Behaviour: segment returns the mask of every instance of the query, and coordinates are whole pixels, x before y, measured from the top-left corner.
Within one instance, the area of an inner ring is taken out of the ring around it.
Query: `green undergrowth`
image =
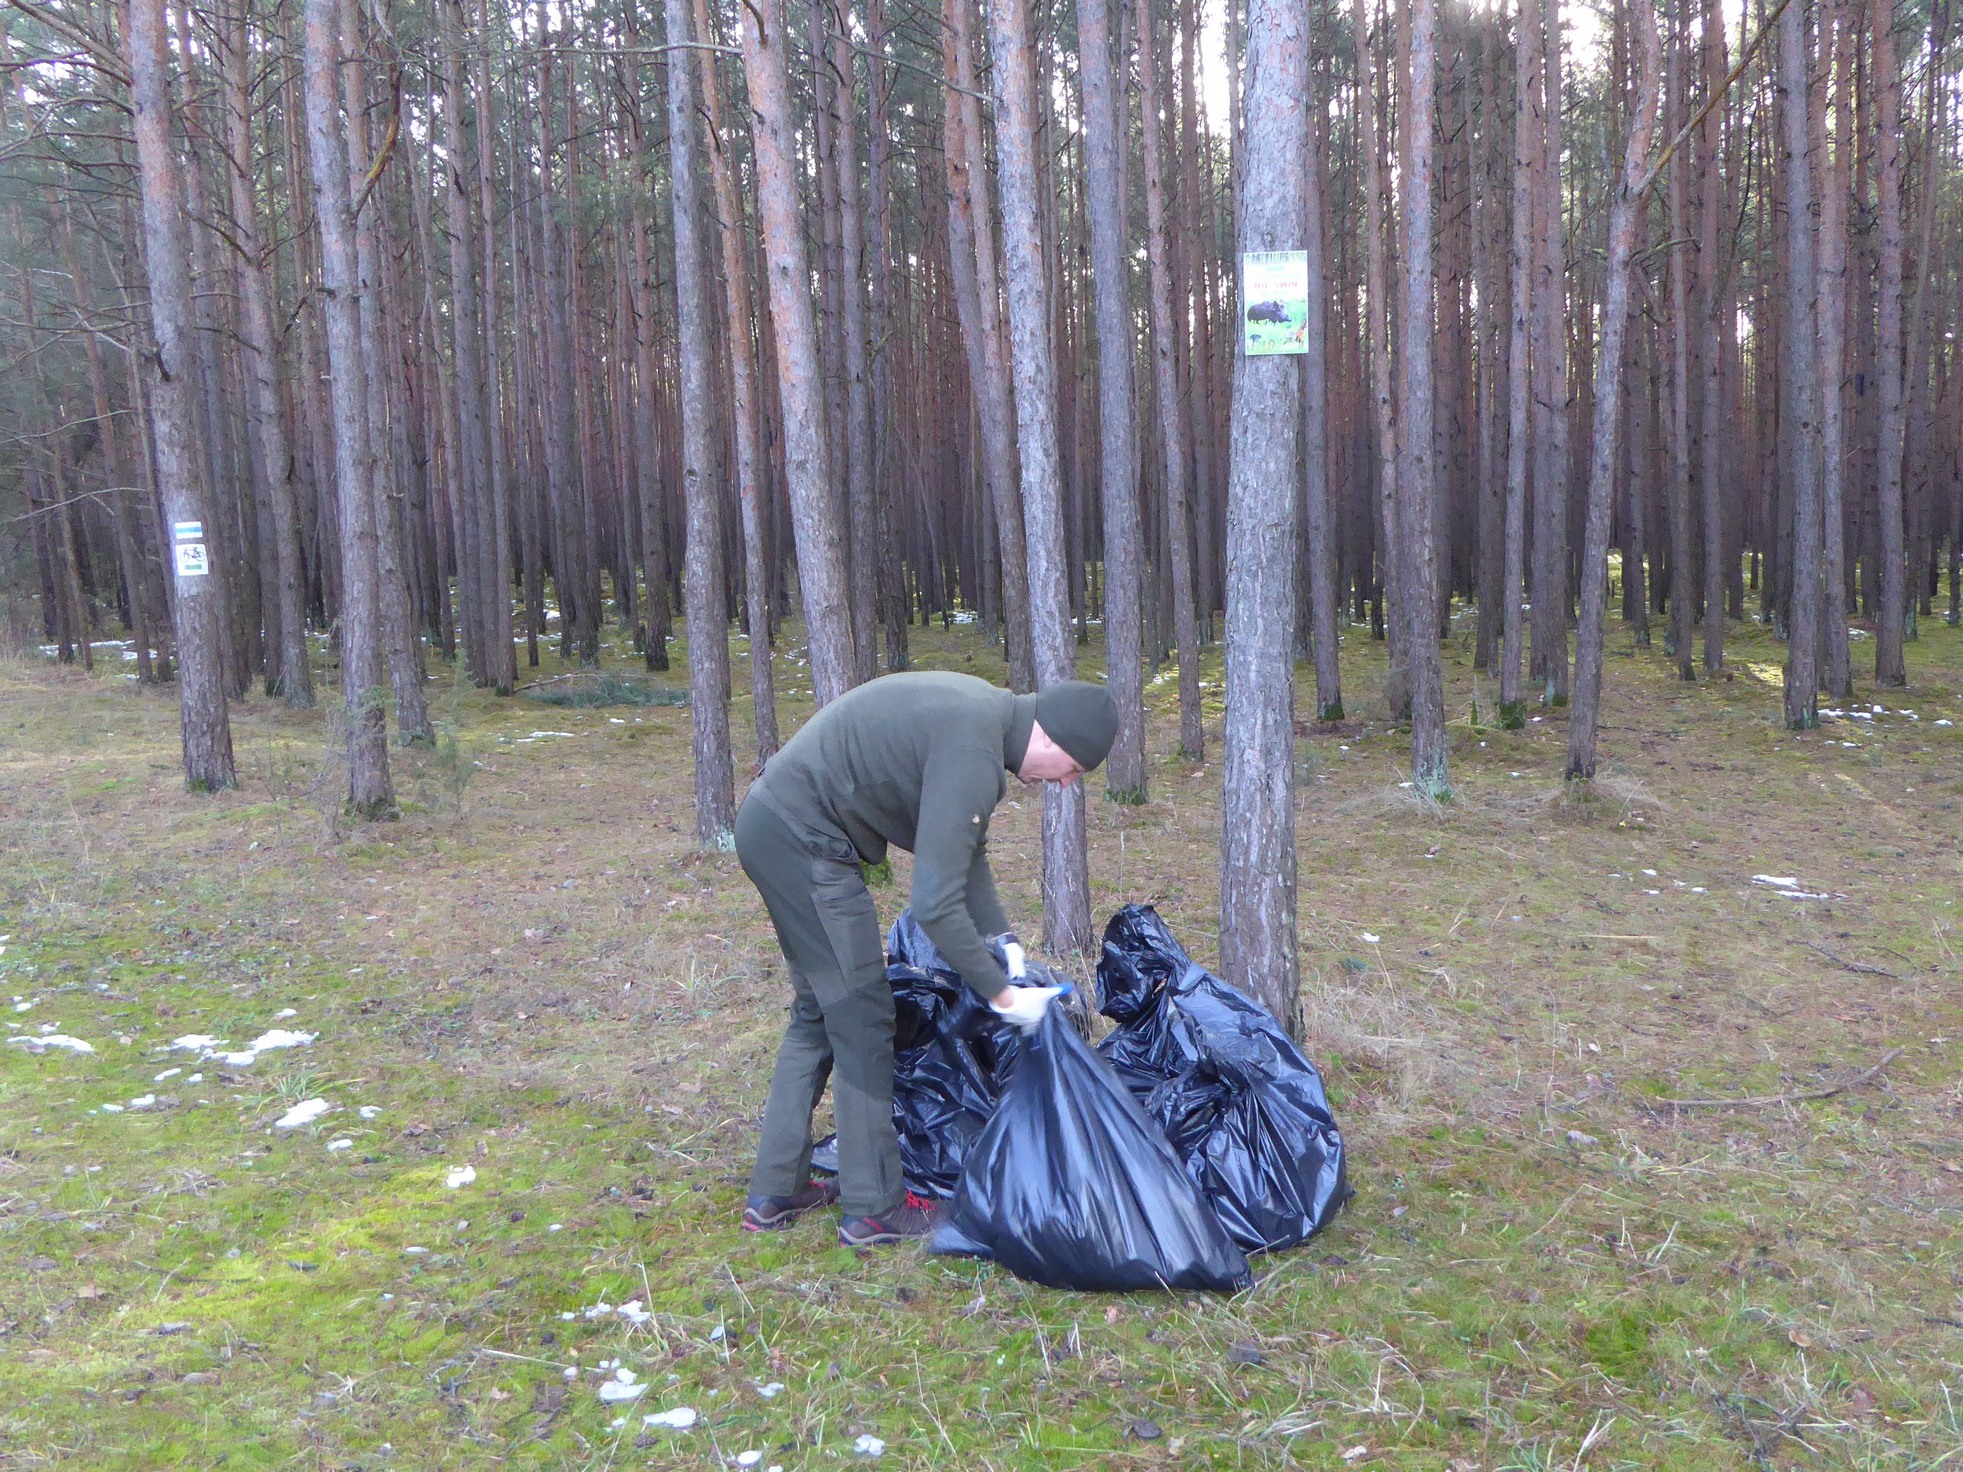
[[[403,757],[403,789],[429,794],[401,823],[345,832],[321,794],[318,725],[255,703],[237,717],[242,790],[211,801],[171,791],[175,733],[162,700],[6,669],[0,800],[18,849],[0,884],[0,1008],[10,1037],[76,1036],[92,1053],[0,1042],[0,1467],[654,1467],[858,1465],[876,1437],[882,1466],[1578,1469],[1954,1468],[1963,1454],[1958,1212],[1954,791],[1959,635],[1925,626],[1921,724],[1832,725],[1833,744],[1779,732],[1770,638],[1740,629],[1740,677],[1681,687],[1659,653],[1620,666],[1605,720],[1606,776],[1579,797],[1563,792],[1564,718],[1537,708],[1511,733],[1454,718],[1452,805],[1422,804],[1398,787],[1409,750],[1374,711],[1382,648],[1348,631],[1344,724],[1303,734],[1302,949],[1311,1042],[1350,1140],[1357,1197],[1321,1238],[1256,1263],[1257,1287],[1235,1297],[1058,1294],[982,1264],[836,1247],[828,1215],[767,1236],[733,1229],[785,994],[763,919],[732,860],[692,849],[686,712],[569,716],[545,739],[522,707],[471,691],[445,717],[454,750]],[[1217,878],[1217,772],[1176,759],[1176,682],[1155,683],[1150,803],[1092,805],[1094,907],[1151,898],[1205,957]],[[1038,916],[1028,865],[1039,803],[998,820],[997,863],[1013,915]],[[942,630],[915,632],[917,663],[999,673],[999,650]],[[1830,901],[1784,901],[1750,876],[1796,872]],[[316,1034],[310,1043],[223,1060],[275,1027]],[[1470,712],[1470,651],[1452,650],[1448,678]],[[1217,760],[1218,650],[1211,651],[1208,742]],[[290,1130],[274,1121],[315,1098],[330,1112]],[[624,1369],[644,1391],[611,1404],[599,1392]],[[878,895],[887,918],[904,897],[904,860]],[[1760,1096],[1782,1102],[1740,1110],[1671,1103]],[[1884,1079],[1832,1090],[1894,1048]],[[684,1406],[700,1418],[684,1430],[642,1420]]]

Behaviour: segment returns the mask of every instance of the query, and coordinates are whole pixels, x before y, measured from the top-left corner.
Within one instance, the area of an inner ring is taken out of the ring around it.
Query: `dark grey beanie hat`
[[[1103,763],[1116,737],[1119,713],[1107,688],[1089,682],[1072,680],[1057,683],[1039,691],[1035,700],[1035,718],[1045,732],[1087,771]]]

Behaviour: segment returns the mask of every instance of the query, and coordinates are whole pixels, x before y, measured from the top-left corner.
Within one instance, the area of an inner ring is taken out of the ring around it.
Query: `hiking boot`
[[[902,1205],[875,1216],[845,1216],[841,1220],[837,1230],[840,1245],[854,1248],[924,1238],[932,1234],[938,1219],[938,1204],[909,1191]]]
[[[837,1201],[838,1191],[834,1184],[812,1179],[794,1196],[769,1196],[753,1192],[748,1196],[741,1223],[742,1230],[749,1231],[781,1230],[789,1226],[801,1215],[811,1210],[832,1205]]]

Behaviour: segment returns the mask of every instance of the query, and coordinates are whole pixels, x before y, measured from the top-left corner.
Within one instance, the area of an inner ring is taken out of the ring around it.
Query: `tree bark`
[[[720,84],[712,51],[698,51],[702,92],[710,142],[709,158],[719,229],[728,328],[732,416],[744,555],[753,720],[758,770],[777,752],[779,741],[773,676],[768,573],[764,540],[757,385],[743,207],[722,133]],[[707,0],[694,0],[695,20],[702,41],[712,39]]]
[[[1535,278],[1535,202],[1539,194],[1538,175],[1543,163],[1543,30],[1537,0],[1521,0],[1516,33],[1516,105],[1512,195],[1512,239],[1510,268],[1509,385],[1506,505],[1504,517],[1504,557],[1499,715],[1502,728],[1519,729],[1525,722],[1522,680],[1526,518],[1531,397],[1535,377],[1530,365],[1532,304]]]
[[[1098,343],[1100,474],[1103,499],[1103,600],[1107,679],[1119,716],[1118,734],[1106,762],[1106,794],[1120,803],[1144,803],[1148,796],[1144,738],[1141,533],[1134,418],[1133,349],[1121,165],[1127,136],[1111,58],[1108,0],[1078,0],[1078,25],[1084,113],[1086,191]]]
[[[1844,46],[1843,0],[1822,0],[1818,13],[1821,86],[1816,89],[1808,110],[1810,142],[1821,173],[1816,297],[1822,479],[1820,492],[1823,541],[1820,594],[1822,688],[1835,700],[1852,696],[1851,656],[1845,612],[1844,569],[1844,505],[1846,438],[1844,419],[1846,258],[1845,189],[1851,113],[1844,94],[1852,77],[1836,65]],[[1832,84],[1837,107],[1834,149],[1829,157],[1826,131],[1828,82]]]
[[[1295,542],[1294,494],[1301,401],[1300,368],[1292,356],[1251,357],[1237,353],[1229,460],[1224,681],[1225,697],[1220,953],[1225,979],[1262,1001],[1294,1036],[1302,1027],[1296,927],[1295,771],[1293,649]],[[1294,248],[1303,229],[1308,68],[1307,10],[1282,0],[1251,0],[1247,27],[1243,214],[1240,241],[1244,253]]]
[[[1392,720],[1403,721],[1410,717],[1409,627],[1401,611],[1408,602],[1403,560],[1406,542],[1396,531],[1398,487],[1400,469],[1389,308],[1390,291],[1385,218],[1390,206],[1382,176],[1375,101],[1376,67],[1369,38],[1370,26],[1366,0],[1356,0],[1354,28],[1359,82],[1357,104],[1363,162],[1366,266],[1365,283],[1369,316],[1369,353],[1378,467],[1378,507],[1381,532],[1382,598],[1392,611],[1383,623],[1389,658],[1385,693]]]
[[[1026,544],[1017,478],[1013,394],[1003,339],[996,249],[979,100],[975,95],[969,0],[943,0],[946,64],[955,89],[945,96],[944,147],[947,175],[949,245],[953,282],[979,421],[982,468],[998,538],[1006,652],[1011,686],[1018,691],[1033,691],[1036,679],[1031,645]]]
[[[721,493],[712,455],[713,422],[712,338],[707,311],[707,275],[701,238],[696,179],[697,158],[694,66],[687,49],[670,49],[668,67],[669,173],[674,243],[683,463],[682,476],[687,523],[684,598],[688,632],[697,837],[704,849],[730,849],[735,815],[728,723],[729,678],[724,593]],[[690,41],[689,0],[665,0],[667,38],[672,48],[686,48]]]
[[[1907,684],[1904,654],[1905,622],[1909,589],[1905,559],[1902,474],[1907,420],[1903,359],[1904,242],[1901,195],[1904,167],[1902,152],[1902,85],[1896,56],[1894,0],[1872,0],[1869,9],[1874,29],[1874,85],[1877,101],[1877,217],[1879,270],[1877,350],[1879,393],[1877,512],[1880,550],[1879,607],[1876,618],[1876,683],[1887,687]]]
[[[1303,365],[1303,536],[1308,589],[1308,611],[1316,692],[1315,706],[1318,721],[1333,722],[1343,719],[1337,614],[1339,599],[1336,540],[1338,528],[1330,487],[1329,400],[1326,306],[1328,291],[1324,210],[1323,132],[1314,100],[1319,95],[1311,78],[1305,142],[1305,219],[1302,239],[1305,248],[1309,311],[1305,325]]]
[[[1566,334],[1567,298],[1561,186],[1562,116],[1560,0],[1545,0],[1542,10],[1544,30],[1542,162],[1536,178],[1537,255],[1532,313],[1536,424],[1532,439],[1535,451],[1531,671],[1542,679],[1544,703],[1565,704],[1569,688],[1567,621],[1570,606],[1568,508],[1570,468]]]
[[[1633,0],[1630,9],[1639,56],[1638,97],[1626,140],[1620,182],[1611,207],[1593,402],[1593,424],[1573,691],[1566,770],[1568,780],[1592,778],[1596,773],[1598,728],[1607,609],[1607,563],[1621,407],[1623,346],[1628,324],[1632,262],[1646,193],[1651,181],[1649,160],[1660,108],[1662,73],[1661,45],[1651,0]]]
[[[1038,689],[1074,677],[1061,469],[1056,419],[1057,385],[1051,350],[1051,316],[1039,219],[1038,114],[1034,50],[1024,0],[986,0],[995,97],[1007,293],[1035,670]],[[1044,785],[1044,931],[1046,946],[1058,953],[1086,952],[1092,947],[1082,784],[1051,784]]]
[[[821,707],[854,684],[854,647],[846,594],[845,558],[838,523],[830,513],[829,463],[808,266],[800,222],[794,128],[786,67],[787,41],[782,0],[762,0],[758,6],[744,6],[744,60],[752,110],[759,215],[763,229],[785,439],[785,475],[794,529],[800,589],[805,613],[815,700]]]
[[[1450,790],[1437,613],[1439,595],[1434,532],[1435,466],[1433,202],[1433,140],[1436,62],[1436,0],[1410,0],[1410,68],[1403,99],[1401,206],[1403,268],[1401,445],[1402,467],[1395,500],[1398,534],[1404,542],[1404,617],[1412,734],[1412,779],[1417,792],[1436,800],[1449,800]]]
[[[190,281],[184,238],[184,207],[179,160],[173,148],[163,0],[131,0],[127,36],[146,263],[151,289],[154,382],[151,397],[153,443],[166,528],[173,537],[189,523],[204,527],[211,517],[199,460],[191,392],[194,381]],[[213,577],[176,575],[167,567],[165,576],[173,585],[172,622],[178,657],[182,748],[187,784],[193,791],[214,791],[236,785],[221,656],[221,610]]]
[[[339,116],[339,47],[338,0],[306,0],[304,13],[306,122],[315,211],[321,238],[321,266],[327,331],[342,574],[339,616],[343,696],[347,719],[348,811],[362,819],[392,816],[395,806],[387,749],[374,502],[367,445],[358,297],[360,289],[350,209],[348,159]]]
[[[1171,249],[1167,233],[1157,48],[1149,0],[1135,0],[1138,33],[1143,167],[1147,214],[1147,253],[1155,394],[1160,423],[1166,531],[1165,556],[1170,572],[1174,642],[1177,652],[1181,755],[1191,761],[1204,760],[1204,732],[1199,684],[1198,627],[1189,504],[1188,454],[1180,405]]]
[[[1789,380],[1781,410],[1791,415],[1791,462],[1785,472],[1792,489],[1792,561],[1784,703],[1785,724],[1792,730],[1817,727],[1818,659],[1822,539],[1819,474],[1819,366],[1809,348],[1783,354],[1782,377]],[[1788,211],[1785,317],[1789,345],[1810,345],[1817,330],[1817,288],[1813,184],[1808,133],[1808,56],[1803,9],[1789,4],[1778,20],[1778,87],[1783,94],[1781,111]]]

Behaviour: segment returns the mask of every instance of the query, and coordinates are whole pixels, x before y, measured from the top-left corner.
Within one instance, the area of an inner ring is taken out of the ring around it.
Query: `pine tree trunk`
[[[1817,726],[1818,663],[1822,538],[1819,471],[1819,366],[1810,348],[1817,330],[1814,195],[1808,133],[1808,56],[1803,9],[1789,4],[1778,19],[1778,66],[1787,204],[1787,271],[1785,308],[1788,344],[1808,344],[1808,349],[1784,354],[1780,374],[1788,383],[1782,399],[1782,417],[1789,414],[1791,459],[1785,475],[1791,486],[1792,524],[1791,580],[1784,701],[1786,726],[1796,731]]]
[[[1703,661],[1706,674],[1717,674],[1723,666],[1726,585],[1725,488],[1722,483],[1724,442],[1728,431],[1721,390],[1725,337],[1723,319],[1726,297],[1719,253],[1719,231],[1726,193],[1722,172],[1723,107],[1711,106],[1702,124],[1698,151],[1702,182],[1697,261],[1701,303],[1701,399],[1699,465],[1704,566],[1704,620]],[[1703,0],[1703,77],[1706,96],[1714,95],[1726,72],[1723,22],[1717,0]]]
[[[1657,127],[1662,87],[1661,45],[1651,0],[1632,0],[1631,11],[1639,57],[1637,98],[1626,141],[1620,183],[1611,205],[1601,317],[1601,339],[1595,360],[1592,437],[1566,777],[1571,781],[1595,776],[1607,606],[1607,567],[1622,391],[1623,344],[1629,321],[1632,261],[1643,218],[1644,197],[1651,182],[1649,157]],[[1678,565],[1672,569],[1673,582],[1687,571]]]
[[[193,523],[202,528],[211,518],[198,454],[192,402],[191,288],[184,239],[184,199],[172,136],[163,0],[132,0],[126,37],[141,195],[144,249],[151,292],[151,315],[157,373],[151,396],[151,422],[159,488],[174,558],[176,533]],[[182,747],[187,783],[192,790],[213,791],[235,785],[232,747],[221,660],[220,622],[223,616],[212,577],[175,574],[168,566],[164,575],[173,588],[172,621],[178,660]]]
[[[1512,179],[1512,237],[1510,269],[1508,367],[1509,387],[1507,463],[1501,615],[1502,637],[1499,709],[1500,726],[1515,730],[1525,723],[1522,683],[1526,516],[1531,397],[1534,376],[1530,365],[1532,300],[1534,292],[1534,207],[1543,155],[1540,145],[1543,49],[1538,0],[1521,0],[1515,44],[1516,75],[1515,134]]]
[[[1220,956],[1225,978],[1265,1004],[1294,1036],[1302,1027],[1296,928],[1295,772],[1293,651],[1295,540],[1294,494],[1301,403],[1300,368],[1293,356],[1237,357],[1232,407],[1228,491]],[[1306,9],[1282,0],[1250,0],[1245,54],[1247,127],[1243,155],[1244,202],[1239,245],[1246,252],[1295,248],[1303,227],[1309,67]]]
[[[1880,406],[1878,432],[1878,509],[1880,554],[1879,607],[1876,623],[1876,683],[1886,687],[1907,684],[1904,656],[1905,619],[1909,589],[1904,547],[1903,464],[1907,417],[1904,382],[1902,300],[1904,291],[1902,85],[1896,58],[1894,0],[1874,0],[1869,9],[1874,29],[1874,84],[1877,100],[1877,216],[1879,271],[1877,352]]]
[[[1408,625],[1401,612],[1408,602],[1403,564],[1404,539],[1396,534],[1399,460],[1389,313],[1389,275],[1385,218],[1389,208],[1379,146],[1375,94],[1376,65],[1372,53],[1367,0],[1356,0],[1354,29],[1360,83],[1357,100],[1363,159],[1366,271],[1369,324],[1369,353],[1378,467],[1377,494],[1381,534],[1382,598],[1394,612],[1384,620],[1389,659],[1385,693],[1392,720],[1402,721],[1410,718],[1410,683]]]
[[[328,345],[328,374],[333,423],[342,577],[339,617],[343,695],[347,718],[348,810],[360,818],[392,817],[395,805],[388,760],[374,501],[368,460],[358,296],[360,291],[348,188],[348,156],[339,121],[340,44],[337,0],[306,0],[304,15],[306,121],[315,211],[321,238],[321,266]]]
[[[1402,342],[1402,397],[1399,408],[1403,470],[1395,497],[1397,533],[1403,538],[1404,612],[1412,733],[1412,778],[1417,792],[1441,801],[1450,793],[1438,627],[1439,572],[1435,552],[1435,403],[1434,392],[1433,141],[1436,63],[1436,0],[1410,0],[1410,68],[1403,98],[1401,193],[1403,283]]]
[[[1546,0],[1541,11],[1544,25],[1542,161],[1536,178],[1537,254],[1532,312],[1535,391],[1533,538],[1533,631],[1531,669],[1543,682],[1543,700],[1549,704],[1565,704],[1569,688],[1567,621],[1570,607],[1568,505],[1570,469],[1566,335],[1567,295],[1560,164],[1562,111],[1560,0]]]
[[[1846,166],[1851,111],[1845,103],[1851,68],[1837,66],[1845,48],[1844,0],[1823,0],[1818,11],[1820,73],[1823,83],[1815,92],[1809,108],[1809,139],[1820,168],[1819,240],[1816,298],[1822,458],[1821,513],[1823,540],[1820,611],[1822,687],[1835,700],[1852,696],[1851,655],[1845,611],[1844,489],[1846,484],[1846,438],[1844,409],[1847,240],[1845,217]],[[1832,157],[1827,148],[1827,81],[1833,85],[1838,113]]]
[[[845,557],[837,521],[830,513],[829,463],[808,266],[800,222],[794,128],[786,69],[788,41],[781,0],[761,0],[760,6],[744,6],[744,60],[753,119],[758,208],[765,244],[771,315],[774,325],[786,458],[785,475],[793,522],[800,590],[805,611],[815,700],[821,706],[853,686],[854,665],[852,630],[846,600]]]
[[[1198,628],[1188,492],[1188,454],[1180,403],[1171,251],[1167,234],[1157,49],[1149,0],[1136,0],[1142,131],[1142,155],[1147,214],[1147,254],[1155,395],[1160,422],[1166,528],[1165,559],[1170,565],[1174,642],[1177,652],[1181,755],[1191,761],[1204,760],[1204,733],[1199,682]]]
[[[1315,105],[1308,109],[1305,148],[1305,224],[1302,238],[1305,247],[1309,310],[1305,325],[1303,368],[1303,472],[1302,561],[1308,582],[1307,610],[1316,690],[1315,707],[1318,721],[1333,722],[1343,719],[1337,616],[1339,603],[1336,516],[1330,488],[1329,379],[1327,360],[1327,317],[1328,279],[1325,230],[1324,136]],[[1311,101],[1320,95],[1311,78]]]
[[[1051,316],[1039,219],[1038,113],[1034,50],[1024,0],[987,0],[1003,219],[1003,246],[1029,582],[1034,665],[1038,689],[1074,677],[1061,463],[1056,423],[1057,385],[1051,350]],[[1082,784],[1051,784],[1044,785],[1044,932],[1046,945],[1058,954],[1082,953],[1092,948]]]
[[[734,803],[728,724],[729,679],[724,594],[721,494],[713,463],[712,344],[707,303],[708,271],[702,245],[696,181],[697,158],[694,64],[685,47],[690,39],[689,0],[665,0],[668,52],[669,173],[674,242],[683,462],[683,492],[688,524],[684,583],[689,655],[697,836],[703,848],[726,849],[733,845]]]
[[[947,173],[949,249],[953,282],[979,422],[982,472],[993,512],[999,547],[1005,644],[1011,687],[1022,692],[1036,688],[1029,622],[1029,591],[1025,540],[1016,467],[1013,396],[1001,322],[998,269],[979,101],[975,89],[968,0],[944,0],[945,62],[955,89],[945,95],[943,150]]]
[[[709,159],[719,231],[728,328],[732,413],[744,556],[753,721],[759,771],[779,746],[772,663],[768,573],[764,543],[757,376],[751,330],[752,316],[746,252],[745,214],[722,133],[720,81],[715,68],[714,52],[699,51],[701,86],[709,132]],[[695,22],[703,42],[712,39],[707,0],[694,0]]]
[[[1078,23],[1084,114],[1086,192],[1098,344],[1100,472],[1103,500],[1103,601],[1107,680],[1119,714],[1119,731],[1106,763],[1106,792],[1118,803],[1143,803],[1147,798],[1143,697],[1142,564],[1132,361],[1133,343],[1121,169],[1127,131],[1112,66],[1108,0],[1078,0]]]
[[[1695,681],[1694,627],[1695,595],[1691,505],[1690,401],[1689,396],[1691,303],[1686,255],[1687,225],[1685,214],[1685,174],[1693,162],[1689,152],[1681,150],[1670,165],[1667,189],[1669,322],[1668,407],[1668,476],[1670,647],[1680,681]],[[1687,95],[1680,30],[1672,62],[1672,133],[1679,126]]]

